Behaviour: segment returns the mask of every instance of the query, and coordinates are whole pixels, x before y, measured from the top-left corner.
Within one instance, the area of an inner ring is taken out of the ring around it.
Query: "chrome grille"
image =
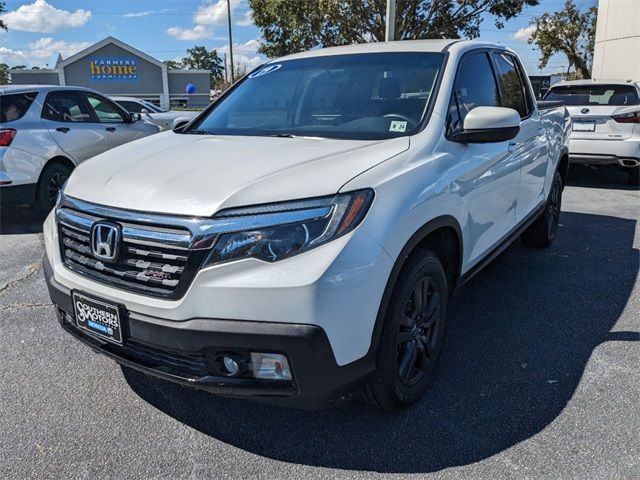
[[[334,212],[333,206],[320,206],[305,210],[297,210],[293,201],[290,210],[278,211],[265,215],[257,211],[237,217],[230,211],[224,215],[218,214],[211,218],[143,212],[100,205],[87,202],[62,194],[55,209],[62,258],[67,268],[98,281],[121,289],[139,292],[145,295],[167,297],[173,299],[182,297],[220,235],[228,233],[270,227],[315,218],[325,218]],[[114,263],[105,263],[94,257],[91,251],[91,230],[96,221],[106,221],[121,228],[120,254]]]
[[[194,250],[188,248],[191,236],[190,231],[183,228],[164,225],[151,225],[119,221],[116,215],[110,217],[96,216],[90,213],[63,207],[56,209],[61,254],[64,264],[74,272],[111,286],[152,296],[180,298],[185,292],[210,249]],[[91,228],[94,223],[101,220],[115,221],[120,224],[124,233],[118,257],[115,262],[104,262],[94,257],[91,248]]]

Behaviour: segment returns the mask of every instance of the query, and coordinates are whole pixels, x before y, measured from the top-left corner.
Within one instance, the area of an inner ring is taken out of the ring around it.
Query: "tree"
[[[162,62],[167,66],[168,69],[174,70],[178,70],[183,68],[183,66],[181,62],[172,60],[166,60]]]
[[[4,2],[0,2],[0,14],[4,13],[6,11]],[[7,25],[2,22],[4,21],[0,20],[0,29],[8,30],[7,29]]]
[[[16,70],[25,70],[27,69],[26,65],[17,65],[12,67],[11,68],[11,69]]]
[[[566,55],[569,62],[569,68],[574,67],[581,78],[591,78],[591,73],[590,69],[593,56],[597,15],[597,7],[592,7],[582,13],[572,0],[566,0],[565,4],[563,9],[552,14],[546,13],[539,17],[535,17],[531,25],[535,25],[535,29],[529,39],[529,43],[535,43],[541,52],[539,67],[544,68],[553,54],[562,53]]]
[[[0,63],[0,85],[5,85],[9,84],[10,79],[9,74],[9,66],[5,63]]]
[[[183,58],[181,62],[184,68],[191,69],[203,69],[211,71],[211,88],[223,81],[225,69],[223,59],[219,57],[215,49],[210,51],[203,46],[195,46],[192,48],[187,50],[188,56]]]
[[[384,40],[386,8],[386,0],[249,0],[253,13],[254,23],[261,29],[263,38],[259,51],[272,58],[313,48]],[[481,21],[488,15],[494,16],[497,28],[503,28],[503,22],[519,14],[525,6],[536,6],[540,0],[396,0],[395,39],[462,38],[474,38],[479,36]]]

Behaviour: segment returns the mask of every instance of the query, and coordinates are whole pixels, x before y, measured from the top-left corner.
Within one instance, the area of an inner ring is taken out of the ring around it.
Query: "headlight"
[[[271,204],[260,206],[225,210],[218,213],[214,218],[226,220],[231,227],[237,222],[238,231],[221,235],[218,239],[205,265],[246,258],[256,258],[271,263],[304,252],[348,233],[354,229],[362,220],[370,207],[374,195],[372,190],[362,190],[353,192],[315,199]],[[260,228],[245,228],[246,218],[259,219]]]

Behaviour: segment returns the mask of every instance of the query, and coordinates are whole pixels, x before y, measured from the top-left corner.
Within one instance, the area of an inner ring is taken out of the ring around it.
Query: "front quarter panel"
[[[446,152],[433,153],[439,136],[434,133],[439,131],[442,121],[438,116],[434,116],[433,123],[422,132],[419,139],[411,137],[411,148],[406,151],[353,179],[343,187],[343,191],[365,188],[374,188],[376,196],[370,211],[360,228],[382,246],[393,260],[397,259],[402,249],[415,232],[430,221],[442,217],[453,217],[460,230],[464,230],[467,220],[467,213],[454,179],[462,174],[454,156]]]

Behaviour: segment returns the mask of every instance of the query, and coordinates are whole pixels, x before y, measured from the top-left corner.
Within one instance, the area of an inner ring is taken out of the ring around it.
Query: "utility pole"
[[[387,0],[386,9],[386,20],[385,37],[385,41],[393,41],[395,38],[395,20],[396,0]]]
[[[234,77],[233,51],[232,32],[231,13],[230,0],[227,0],[228,14],[228,21],[229,43],[230,64],[231,70],[230,68],[231,78],[231,83],[233,84],[235,80]]]
[[[228,72],[227,61],[227,57],[226,52],[224,55],[223,53],[224,63],[224,77],[225,85],[228,81]]]

